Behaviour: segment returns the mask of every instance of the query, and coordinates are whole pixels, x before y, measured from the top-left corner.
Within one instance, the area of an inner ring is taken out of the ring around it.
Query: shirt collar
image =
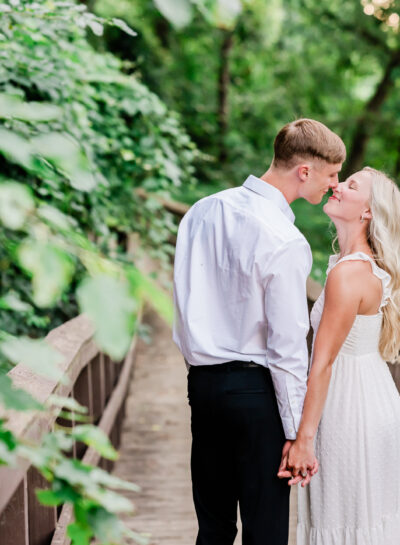
[[[293,224],[296,217],[293,212],[281,191],[275,187],[259,178],[251,174],[244,182],[243,186],[252,191],[274,202],[278,207]]]

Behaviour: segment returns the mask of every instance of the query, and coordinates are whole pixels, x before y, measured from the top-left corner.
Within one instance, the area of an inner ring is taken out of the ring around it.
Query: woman
[[[385,361],[397,361],[400,349],[400,192],[396,185],[382,173],[367,167],[340,184],[324,207],[325,212],[335,224],[341,253],[330,257],[325,288],[313,307],[311,318],[314,335],[312,362],[302,419],[296,440],[281,465],[279,476],[293,475],[288,484],[302,483],[299,493],[299,518],[296,545],[399,545],[400,538],[400,397]]]

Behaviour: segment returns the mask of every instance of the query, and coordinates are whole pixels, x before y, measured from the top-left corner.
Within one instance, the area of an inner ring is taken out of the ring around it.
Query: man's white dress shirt
[[[173,338],[189,365],[215,365],[232,360],[251,361],[270,368],[286,439],[295,439],[300,421],[306,389],[308,358],[306,338],[309,327],[309,321],[306,294],[306,280],[311,270],[312,258],[310,247],[305,238],[294,225],[294,215],[282,193],[276,188],[254,176],[249,176],[242,186],[226,190],[202,199],[195,204],[182,219],[179,229],[176,249],[174,277],[175,320]]]

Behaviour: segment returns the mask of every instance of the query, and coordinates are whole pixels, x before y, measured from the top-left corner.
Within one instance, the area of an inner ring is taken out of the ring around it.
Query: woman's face
[[[368,172],[359,171],[348,177],[346,181],[338,184],[337,188],[333,189],[333,194],[328,200],[323,209],[326,214],[333,220],[339,219],[348,222],[360,222],[362,216],[366,219],[370,218],[370,213],[369,202],[371,194],[371,179]]]

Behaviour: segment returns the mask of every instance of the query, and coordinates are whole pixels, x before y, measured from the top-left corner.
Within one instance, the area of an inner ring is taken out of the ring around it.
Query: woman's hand
[[[288,482],[289,485],[295,485],[302,481],[301,486],[303,487],[310,483],[312,477],[318,472],[319,465],[314,453],[313,439],[308,439],[296,438],[288,453],[287,466],[293,477]]]

